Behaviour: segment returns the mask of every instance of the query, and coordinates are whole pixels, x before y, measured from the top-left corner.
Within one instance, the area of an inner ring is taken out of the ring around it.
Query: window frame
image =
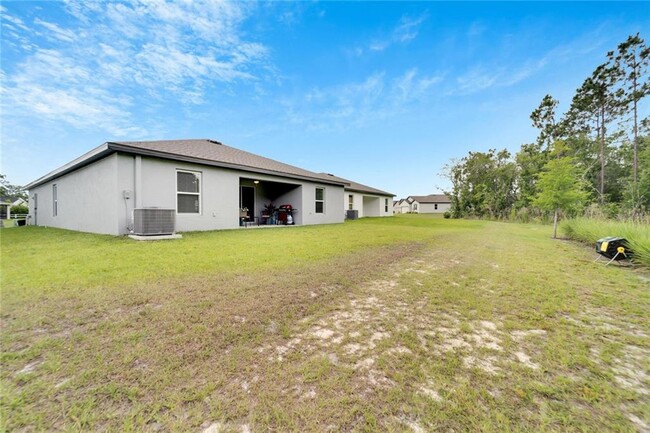
[[[326,212],[325,200],[326,198],[326,188],[324,187],[315,187],[315,193],[314,200],[315,206],[314,210],[316,214],[325,214]],[[318,200],[318,190],[322,190],[322,199]],[[318,208],[318,203],[322,204],[321,210],[319,213]]]
[[[202,172],[198,171],[183,169],[176,169],[175,175],[176,191],[176,215],[202,215],[202,191],[203,187],[202,182]],[[185,173],[194,175],[198,180],[198,192],[191,192],[179,191],[179,187],[178,176],[179,173]],[[198,212],[180,212],[178,199],[180,195],[187,196],[198,196]]]
[[[52,189],[53,207],[53,217],[59,216],[58,215],[58,183],[57,185],[56,183],[52,185]]]
[[[354,210],[354,194],[349,194],[348,197],[348,210]]]
[[[389,204],[388,198],[385,198],[385,213],[388,213],[388,202]]]

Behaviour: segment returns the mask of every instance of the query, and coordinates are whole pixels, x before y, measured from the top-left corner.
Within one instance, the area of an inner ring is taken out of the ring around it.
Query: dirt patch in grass
[[[644,431],[648,424],[649,299],[642,280],[622,269],[599,267],[581,259],[582,250],[555,243],[537,227],[482,223],[479,231],[449,220],[449,231],[430,234],[435,240],[373,248],[293,267],[243,272],[165,279],[107,289],[90,287],[43,297],[36,302],[18,301],[2,311],[2,420],[4,430],[153,431],[228,432],[297,431]],[[420,229],[428,219],[406,220]],[[381,227],[386,221],[371,222]]]

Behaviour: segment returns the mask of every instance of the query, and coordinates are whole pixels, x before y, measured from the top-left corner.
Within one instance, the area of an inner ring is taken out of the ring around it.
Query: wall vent
[[[175,209],[148,208],[139,208],[134,210],[134,228],[133,233],[137,235],[141,235],[145,236],[150,235],[162,235],[173,234],[175,229]]]

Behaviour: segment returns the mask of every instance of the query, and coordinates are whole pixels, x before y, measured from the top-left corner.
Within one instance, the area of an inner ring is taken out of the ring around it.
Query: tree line
[[[568,214],[589,210],[607,217],[641,218],[650,214],[650,123],[649,117],[641,119],[639,113],[640,102],[650,93],[648,78],[650,49],[638,33],[630,36],[614,50],[607,53],[604,63],[598,66],[576,91],[568,111],[560,117],[557,112],[559,101],[549,95],[544,96],[539,106],[530,115],[532,125],[540,131],[535,142],[524,144],[514,156],[506,149],[499,151],[492,149],[486,152],[470,152],[467,156],[449,163],[444,169],[452,187],[446,192],[452,201],[451,216],[456,218],[467,217],[526,220],[531,217],[543,217],[560,212]]]

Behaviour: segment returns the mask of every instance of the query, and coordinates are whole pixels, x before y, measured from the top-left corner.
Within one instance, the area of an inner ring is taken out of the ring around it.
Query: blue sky
[[[476,2],[271,2],[1,2],[2,171],[13,184],[25,184],[106,141],[187,138],[213,138],[226,144],[314,171],[325,171],[404,196],[433,193],[449,185],[441,175],[444,165],[473,151],[504,147],[514,151],[537,136],[528,117],[547,92],[561,101],[560,111],[566,110],[574,91],[616,45],[638,31],[645,39],[650,28],[650,3]]]

